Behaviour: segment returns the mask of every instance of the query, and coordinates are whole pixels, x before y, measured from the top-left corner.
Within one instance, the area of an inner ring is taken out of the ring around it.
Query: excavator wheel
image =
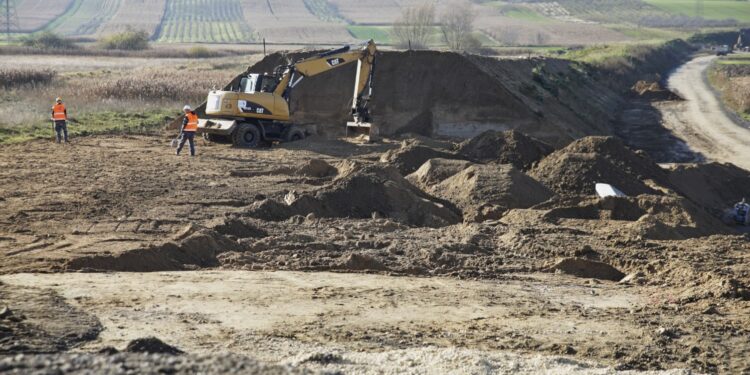
[[[289,132],[285,135],[284,140],[286,142],[291,142],[303,140],[306,136],[304,131],[300,129],[296,128],[293,128],[289,130]]]
[[[260,130],[257,125],[252,124],[244,123],[238,125],[232,136],[232,140],[235,147],[248,148],[255,148],[262,144],[262,135]]]

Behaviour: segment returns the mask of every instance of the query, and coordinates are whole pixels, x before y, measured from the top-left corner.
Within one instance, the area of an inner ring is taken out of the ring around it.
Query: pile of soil
[[[431,159],[426,162],[413,173],[405,177],[408,181],[426,191],[430,189],[431,187],[456,174],[474,164],[466,160],[446,159]]]
[[[656,240],[680,240],[717,234],[733,234],[732,229],[722,224],[720,220],[698,207],[688,200],[677,196],[647,195],[643,194],[636,197],[608,197],[604,198],[586,197],[576,197],[556,199],[537,206],[534,209],[547,210],[543,215],[544,220],[553,223],[558,224],[566,219],[583,220],[593,220],[606,224],[607,221],[624,221],[629,223],[620,224],[617,228],[611,228],[612,232],[623,231],[630,235]]]
[[[518,131],[509,131],[501,132],[487,131],[471,139],[462,142],[458,147],[458,153],[470,160],[485,163],[511,164],[517,168],[523,170],[527,170],[540,160],[551,153],[555,149],[545,143],[532,138]]]
[[[399,149],[389,150],[380,157],[380,162],[385,163],[394,167],[404,176],[408,175],[414,172],[430,159],[462,159],[462,157],[449,152],[437,150],[427,146],[416,144],[412,142],[404,141]]]
[[[158,354],[177,355],[184,354],[184,352],[176,347],[167,344],[155,337],[148,337],[144,338],[141,338],[130,341],[125,349],[125,352],[134,353],[143,353]]]
[[[395,168],[375,165],[366,165],[338,178],[331,184],[311,193],[293,194],[285,196],[286,204],[268,200],[255,204],[250,211],[250,215],[267,220],[282,220],[297,215],[305,216],[311,214],[317,217],[340,217],[357,218],[386,217],[405,224],[416,226],[439,227],[460,222],[460,217],[448,202],[436,202],[403,178]]]
[[[527,208],[545,201],[551,198],[553,193],[537,181],[521,172],[509,164],[489,164],[487,165],[472,165],[428,189],[428,192],[440,198],[451,202],[462,210],[465,222],[478,222],[500,218],[508,209],[517,208]]]
[[[750,198],[750,172],[731,164],[708,163],[706,164],[680,165],[673,168],[669,173],[669,180],[678,192],[699,206],[716,215],[720,214],[723,209],[732,207],[734,203],[738,202],[743,198]]]
[[[666,172],[649,159],[628,149],[621,140],[613,137],[587,137],[576,141],[564,148],[554,152],[542,160],[529,174],[560,195],[572,195],[576,194],[589,195],[595,194],[595,183],[609,183],[629,196],[657,193],[644,180],[650,180],[663,187],[669,187],[668,177]]]
[[[631,87],[631,90],[636,97],[652,101],[666,101],[681,100],[681,98],[670,90],[665,89],[657,82],[651,82],[641,80]]]
[[[605,263],[578,258],[566,258],[561,260],[551,268],[555,271],[583,278],[590,278],[614,281],[619,281],[626,275],[610,265]]]
[[[192,224],[188,225],[170,240],[118,253],[105,253],[74,258],[65,263],[64,269],[69,270],[137,272],[172,271],[218,266],[217,255],[226,251],[238,251],[242,248],[237,239],[258,238],[266,236],[266,232],[245,221],[234,218],[214,220],[208,223],[213,229]]]

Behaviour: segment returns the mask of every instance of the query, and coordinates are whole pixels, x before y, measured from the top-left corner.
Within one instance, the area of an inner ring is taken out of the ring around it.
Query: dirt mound
[[[550,146],[542,142],[527,136],[517,131],[509,131],[501,132],[487,131],[469,140],[462,142],[458,147],[458,153],[468,159],[484,163],[493,162],[503,164],[513,164],[517,169],[526,170],[530,168],[537,162],[555,150]]]
[[[322,178],[335,176],[338,172],[337,169],[325,161],[320,159],[309,159],[302,165],[294,169],[293,173],[297,175],[315,178]]]
[[[625,277],[625,274],[608,264],[579,258],[566,258],[561,260],[551,268],[562,273],[584,278],[590,278],[614,281],[618,281]]]
[[[661,186],[666,187],[670,186],[666,172],[652,161],[628,149],[619,139],[612,137],[587,137],[576,141],[564,148],[554,152],[542,160],[529,174],[557,193],[563,195],[579,194],[588,195],[596,194],[594,188],[596,183],[609,183],[629,196],[657,193],[645,181],[650,180]]]
[[[540,203],[552,197],[553,193],[535,180],[519,171],[510,164],[491,164],[489,165],[473,165],[459,172],[427,190],[431,194],[451,202],[462,210],[465,222],[479,222],[492,219],[498,219],[506,210],[514,208],[527,208]]]
[[[240,245],[217,231],[199,227],[191,224],[189,225],[171,241],[114,254],[93,255],[71,259],[65,263],[64,268],[69,270],[140,272],[169,271],[191,269],[199,267],[215,267],[219,265],[216,256],[223,251],[240,251]],[[223,226],[219,226],[219,230],[229,230],[237,228],[237,224],[230,224]],[[246,227],[233,233],[259,235],[261,233],[249,232]]]
[[[631,90],[635,97],[652,101],[666,101],[681,100],[681,98],[670,90],[665,89],[657,82],[650,82],[641,80],[631,87]]]
[[[256,203],[250,210],[250,215],[267,220],[284,220],[296,215],[306,216],[311,213],[318,217],[340,217],[359,218],[386,217],[405,224],[417,226],[439,227],[460,222],[460,216],[445,203],[436,202],[405,180],[395,168],[372,165],[365,165],[337,179],[331,184],[311,193],[300,194],[290,193],[285,198],[286,204],[268,200]]]
[[[728,208],[743,198],[750,198],[750,172],[731,164],[709,163],[708,164],[682,165],[675,167],[669,173],[669,180],[678,192],[699,206],[716,215],[720,214],[723,209]]]
[[[184,354],[183,351],[173,346],[167,344],[155,337],[148,337],[146,338],[141,338],[130,341],[125,349],[125,352],[136,353],[162,354],[177,355]]]
[[[380,157],[380,162],[394,166],[404,176],[408,175],[414,172],[430,159],[463,159],[463,157],[447,152],[438,150],[412,142],[404,141],[399,149],[389,150]]]
[[[713,216],[696,206],[687,199],[675,196],[641,195],[636,197],[610,197],[602,198],[572,197],[553,200],[533,207],[540,210],[549,209],[543,215],[544,220],[553,223],[559,223],[567,219],[580,220],[595,220],[606,226],[611,224],[606,221],[630,222],[618,224],[609,230],[613,233],[621,231],[628,235],[633,235],[655,240],[680,240],[688,238],[703,237],[718,234],[733,234],[732,229],[726,226]]]
[[[406,177],[408,181],[424,190],[426,190],[433,186],[469,167],[474,164],[468,161],[452,159],[430,159],[414,172]]]

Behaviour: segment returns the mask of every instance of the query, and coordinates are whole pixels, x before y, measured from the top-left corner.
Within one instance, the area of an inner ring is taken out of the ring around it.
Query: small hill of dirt
[[[359,218],[386,217],[401,223],[415,226],[438,227],[454,224],[460,222],[460,216],[445,202],[436,202],[403,178],[395,168],[372,165],[364,165],[334,180],[331,184],[311,193],[298,194],[292,193],[287,195],[285,204],[268,200],[255,204],[252,209],[250,215],[267,220],[283,220],[296,215],[305,216],[311,214],[317,217],[338,217]]]
[[[463,157],[444,151],[440,151],[427,146],[422,145],[411,142],[404,141],[399,149],[389,150],[380,157],[380,162],[385,163],[394,167],[404,176],[408,175],[414,172],[430,159],[463,159]]]
[[[426,162],[416,171],[405,178],[409,181],[424,190],[428,190],[431,187],[456,174],[474,164],[466,160],[444,159],[431,159]]]
[[[732,230],[715,217],[696,206],[687,199],[675,196],[645,195],[634,197],[572,197],[553,200],[534,207],[536,209],[549,209],[543,215],[544,220],[553,223],[559,223],[565,219],[626,222],[613,229],[626,231],[631,235],[635,235],[654,240],[679,240],[716,234],[734,234]]]
[[[555,271],[583,278],[590,278],[614,281],[620,281],[625,275],[625,274],[608,264],[600,262],[577,258],[566,258],[561,260],[551,268],[555,270]]]
[[[744,198],[750,199],[750,172],[731,164],[710,163],[706,164],[682,165],[674,167],[669,173],[669,180],[678,192],[699,206],[716,215],[720,214],[723,209],[730,208],[735,203]]]
[[[557,193],[563,195],[572,195],[577,194],[590,195],[595,194],[594,188],[596,183],[609,183],[630,196],[657,193],[645,181],[650,180],[659,185],[665,187],[670,186],[666,172],[650,160],[628,149],[619,139],[612,137],[587,137],[576,141],[564,148],[554,152],[545,158],[534,168],[530,171],[530,175]]]
[[[517,208],[527,208],[540,203],[552,197],[553,193],[537,181],[521,172],[511,165],[507,164],[492,164],[488,165],[473,165],[459,172],[427,190],[431,194],[451,202],[463,211],[465,222],[478,222],[500,218],[508,209]]]
[[[542,142],[532,138],[518,131],[507,131],[503,132],[487,131],[471,139],[462,142],[458,147],[458,153],[468,159],[484,163],[488,163],[511,164],[517,168],[523,170],[528,170],[537,162],[555,150],[552,147]]]

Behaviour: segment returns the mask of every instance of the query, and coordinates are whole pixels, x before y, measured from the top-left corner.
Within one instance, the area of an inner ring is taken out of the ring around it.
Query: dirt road
[[[571,354],[577,351],[615,350],[627,345],[637,345],[654,333],[652,328],[620,317],[639,313],[651,300],[635,288],[613,283],[590,283],[581,279],[544,274],[514,276],[495,281],[469,281],[441,278],[422,278],[326,273],[224,271],[191,271],[162,273],[20,274],[2,276],[2,282],[22,288],[51,288],[74,306],[98,318],[104,327],[98,338],[80,349],[93,352],[109,347],[122,348],[132,339],[152,335],[174,344],[191,354],[215,354],[226,352],[249,356],[266,363],[357,373],[544,373],[602,374],[615,373],[613,368],[587,361],[546,354],[522,354],[537,346],[556,347],[559,354]],[[320,364],[310,358],[331,357],[330,363]],[[689,371],[673,370],[664,373],[683,374]]]
[[[663,102],[658,105],[663,117],[664,125],[685,141],[692,150],[702,153],[706,158],[721,162],[730,162],[746,169],[750,169],[750,129],[744,127],[730,114],[724,109],[720,100],[707,81],[705,74],[715,57],[711,56],[701,56],[680,67],[668,80],[668,87],[686,100],[682,102]]]

